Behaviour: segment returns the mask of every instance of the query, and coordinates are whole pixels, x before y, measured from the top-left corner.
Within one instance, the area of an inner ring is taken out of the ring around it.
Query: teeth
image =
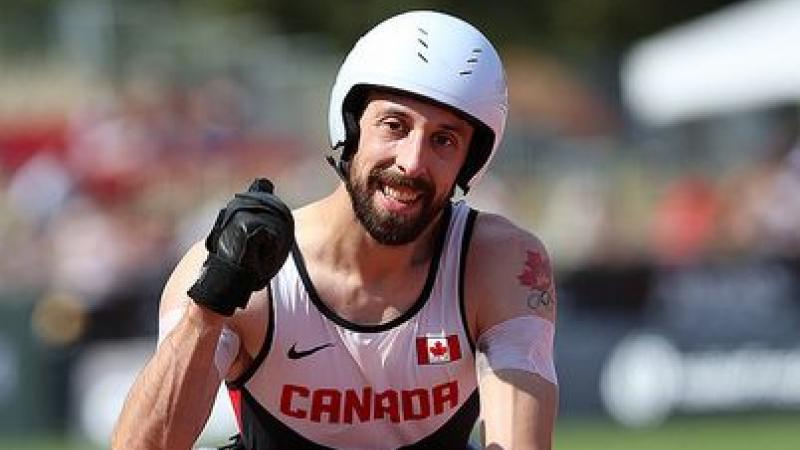
[[[383,194],[396,200],[400,202],[407,203],[413,202],[418,198],[419,194],[409,191],[395,189],[391,187],[384,185],[382,190]]]

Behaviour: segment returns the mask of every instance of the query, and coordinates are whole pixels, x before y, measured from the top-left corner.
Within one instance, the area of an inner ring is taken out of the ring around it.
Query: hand
[[[273,185],[269,180],[261,178],[254,181],[247,192],[237,194],[219,213],[215,223],[205,242],[209,254],[203,265],[200,277],[187,293],[195,302],[222,315],[231,316],[237,307],[244,309],[252,293],[263,289],[280,269],[286,259],[294,241],[294,224],[290,209],[273,193]]]

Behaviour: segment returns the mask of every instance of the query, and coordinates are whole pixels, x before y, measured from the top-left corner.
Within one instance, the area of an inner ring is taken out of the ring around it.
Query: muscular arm
[[[208,418],[222,377],[232,373],[244,366],[243,362],[251,360],[246,350],[254,347],[253,334],[241,332],[258,324],[260,315],[251,313],[258,310],[251,302],[255,293],[263,291],[288,256],[294,237],[294,222],[290,209],[273,192],[273,184],[263,177],[253,181],[246,192],[237,193],[220,212],[205,242],[196,244],[185,256],[168,281],[161,302],[161,324],[171,329],[151,360],[137,379],[127,399],[112,439],[114,449],[188,449],[193,444]],[[181,317],[175,328],[165,323],[172,321],[167,317]]]
[[[558,401],[557,385],[533,371],[510,368],[497,369],[490,367],[481,346],[483,333],[514,318],[527,317],[537,319],[520,321],[526,326],[545,327],[556,322],[556,296],[548,254],[538,239],[498,216],[481,215],[476,224],[473,245],[468,258],[468,291],[473,298],[467,298],[474,315],[472,319],[474,335],[478,336],[478,379],[481,398],[481,415],[484,427],[485,448],[494,450],[507,449],[526,449],[545,450],[551,448]],[[532,344],[540,345],[551,352],[552,343],[541,340]],[[495,336],[495,343],[502,342],[503,336]]]
[[[195,304],[185,294],[187,288],[194,281],[205,254],[201,246],[196,246],[184,258],[173,273],[164,291],[161,307],[162,314],[180,307],[185,308],[181,320],[163,341],[152,358],[139,375],[128,396],[112,437],[112,448],[129,450],[144,449],[189,449],[194,443],[209,416],[222,377],[214,366],[214,355],[225,318]]]

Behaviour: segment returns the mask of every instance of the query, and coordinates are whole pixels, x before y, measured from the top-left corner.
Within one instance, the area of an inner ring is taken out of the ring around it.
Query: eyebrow
[[[466,123],[458,122],[453,123],[451,122],[448,122],[438,125],[442,128],[446,130],[451,131],[458,133],[466,133],[468,130],[468,126]],[[380,110],[380,113],[384,115],[396,115],[401,116],[405,118],[410,118],[410,114],[404,109],[393,105],[390,105]]]

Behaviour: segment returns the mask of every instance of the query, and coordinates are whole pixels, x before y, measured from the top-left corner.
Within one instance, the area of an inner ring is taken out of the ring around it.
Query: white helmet
[[[358,141],[358,120],[364,108],[363,97],[364,87],[375,87],[401,91],[425,98],[452,108],[472,122],[475,129],[467,160],[457,179],[457,184],[466,192],[483,174],[494,154],[503,135],[507,113],[507,90],[505,74],[498,54],[486,37],[471,25],[457,18],[442,13],[427,11],[412,11],[390,18],[379,24],[360,38],[341,66],[331,93],[329,113],[329,129],[333,154],[327,158],[342,176],[346,173]]]

